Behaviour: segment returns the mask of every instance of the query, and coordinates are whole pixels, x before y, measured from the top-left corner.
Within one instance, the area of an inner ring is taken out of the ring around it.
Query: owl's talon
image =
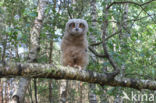
[[[78,69],[81,70],[83,69],[79,66]]]
[[[74,65],[74,67],[80,69],[78,70],[82,70],[82,67],[78,65]]]

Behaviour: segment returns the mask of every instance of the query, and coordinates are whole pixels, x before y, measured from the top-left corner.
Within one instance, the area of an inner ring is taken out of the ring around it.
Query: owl
[[[86,35],[88,31],[88,25],[86,21],[82,19],[70,19],[66,24],[65,31],[61,44],[62,57],[61,61],[62,59],[62,64],[65,66],[69,66],[74,67],[79,69],[86,68],[86,67],[88,63],[88,51],[87,53],[88,46],[88,42],[86,36]]]

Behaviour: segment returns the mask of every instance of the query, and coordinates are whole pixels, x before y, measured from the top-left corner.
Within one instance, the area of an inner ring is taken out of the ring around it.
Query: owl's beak
[[[78,31],[80,29],[77,28],[74,30]]]

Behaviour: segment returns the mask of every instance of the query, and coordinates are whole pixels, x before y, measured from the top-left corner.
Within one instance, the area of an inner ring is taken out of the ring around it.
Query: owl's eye
[[[79,26],[79,28],[84,28],[84,24],[80,23]]]
[[[75,28],[75,23],[71,23],[69,26],[73,28]]]

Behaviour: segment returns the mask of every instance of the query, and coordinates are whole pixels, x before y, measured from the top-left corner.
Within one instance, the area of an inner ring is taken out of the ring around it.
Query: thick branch
[[[81,71],[77,69],[69,67],[65,67],[58,65],[40,64],[34,63],[27,63],[23,64],[17,63],[18,64],[12,63],[11,62],[9,66],[2,67],[4,66],[0,65],[0,77],[11,77],[20,76],[30,78],[47,78],[60,79],[77,80],[90,83],[96,83],[102,85],[119,86],[132,88],[137,89],[145,89],[156,90],[156,81],[148,80],[143,80],[131,78],[117,78],[113,79],[112,76],[113,78],[112,74],[103,73],[99,73],[90,71],[82,70]]]
[[[104,12],[104,17],[105,19],[103,23],[103,30],[102,41],[104,53],[108,59],[110,63],[114,69],[114,74],[117,74],[115,75],[119,74],[120,71],[117,65],[114,61],[111,56],[108,52],[108,50],[106,44],[107,28],[108,26],[108,9],[104,9],[103,14]]]

